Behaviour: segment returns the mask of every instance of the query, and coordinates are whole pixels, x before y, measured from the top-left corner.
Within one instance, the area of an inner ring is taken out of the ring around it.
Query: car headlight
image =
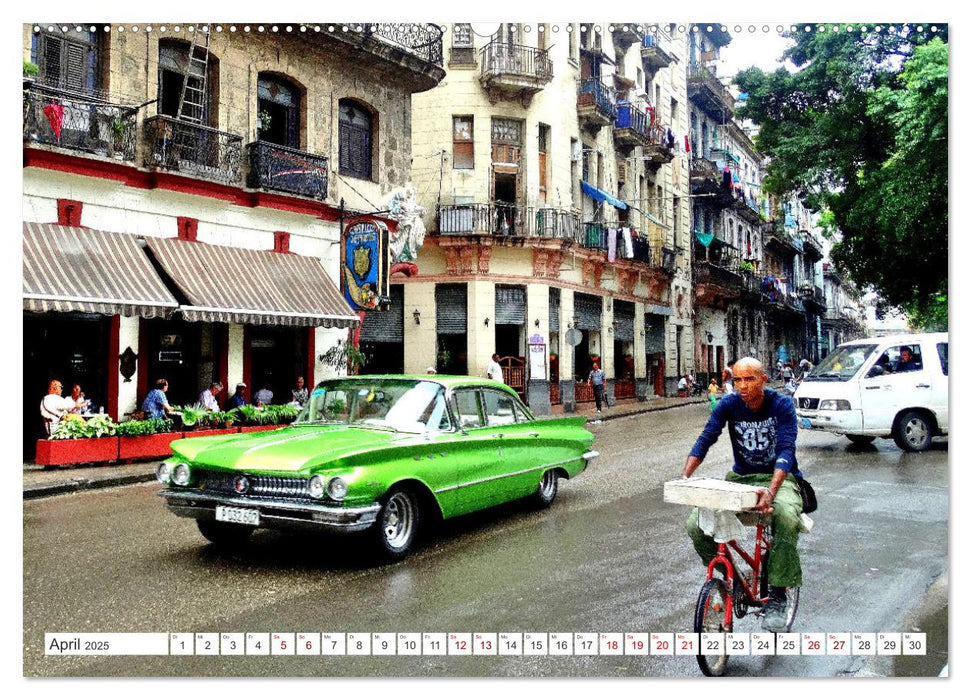
[[[159,482],[163,484],[169,484],[171,479],[171,465],[167,462],[163,462],[156,468],[156,477]]]
[[[311,477],[308,484],[308,491],[311,497],[319,499],[323,497],[325,490],[325,486],[323,478],[316,474],[315,476]]]
[[[348,489],[347,484],[341,477],[333,477],[327,484],[327,493],[331,499],[339,501],[345,497]]]
[[[836,400],[821,400],[819,404],[819,410],[839,411],[840,410],[851,410],[851,406],[849,401],[840,399]]]
[[[175,484],[181,486],[187,486],[190,480],[190,469],[188,465],[184,463],[177,463],[172,470],[172,479]]]

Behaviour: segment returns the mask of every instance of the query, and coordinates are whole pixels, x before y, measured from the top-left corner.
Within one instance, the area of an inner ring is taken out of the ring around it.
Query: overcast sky
[[[738,71],[754,65],[767,72],[774,71],[782,65],[778,61],[786,47],[792,43],[788,40],[783,38],[777,30],[778,24],[763,24],[727,25],[733,41],[721,49],[718,67],[718,76],[724,78],[734,76]],[[749,31],[752,27],[756,31]],[[788,69],[793,70],[791,64]],[[767,27],[769,31],[763,31]]]

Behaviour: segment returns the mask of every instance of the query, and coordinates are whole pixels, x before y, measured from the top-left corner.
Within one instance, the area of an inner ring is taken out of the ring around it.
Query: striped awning
[[[182,317],[189,321],[218,322],[263,325],[304,326],[335,328],[357,327],[359,319],[342,297],[338,288],[316,258],[272,251],[244,249],[169,238],[150,237],[145,239],[151,252],[188,302],[179,307]]]
[[[35,312],[77,312],[146,317],[168,317],[179,304],[155,270],[136,236],[62,225],[23,222],[23,309]]]

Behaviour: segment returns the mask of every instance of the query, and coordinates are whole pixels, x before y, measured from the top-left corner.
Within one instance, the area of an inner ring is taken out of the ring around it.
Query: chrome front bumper
[[[342,507],[304,502],[263,499],[240,498],[197,491],[192,489],[182,490],[164,489],[158,492],[161,497],[165,498],[167,507],[176,515],[192,519],[215,520],[216,505],[222,505],[259,510],[261,527],[284,530],[301,530],[343,532],[353,532],[367,529],[375,522],[381,506],[377,503],[361,507]]]

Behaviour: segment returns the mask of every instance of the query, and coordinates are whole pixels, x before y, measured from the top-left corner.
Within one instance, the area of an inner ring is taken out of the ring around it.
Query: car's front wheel
[[[374,530],[380,553],[387,558],[397,560],[404,558],[410,551],[417,535],[420,518],[419,502],[414,493],[406,489],[394,488],[384,497]]]
[[[229,523],[201,519],[196,521],[200,533],[208,540],[214,544],[222,546],[235,547],[244,544],[251,536],[255,528]]]
[[[910,411],[902,415],[898,421],[893,434],[894,440],[898,447],[905,451],[918,452],[930,449],[932,438],[932,426],[924,415],[916,411]]]
[[[553,503],[558,491],[558,476],[555,470],[547,470],[542,476],[536,491],[533,496],[533,502],[537,507],[544,508],[548,507]]]

